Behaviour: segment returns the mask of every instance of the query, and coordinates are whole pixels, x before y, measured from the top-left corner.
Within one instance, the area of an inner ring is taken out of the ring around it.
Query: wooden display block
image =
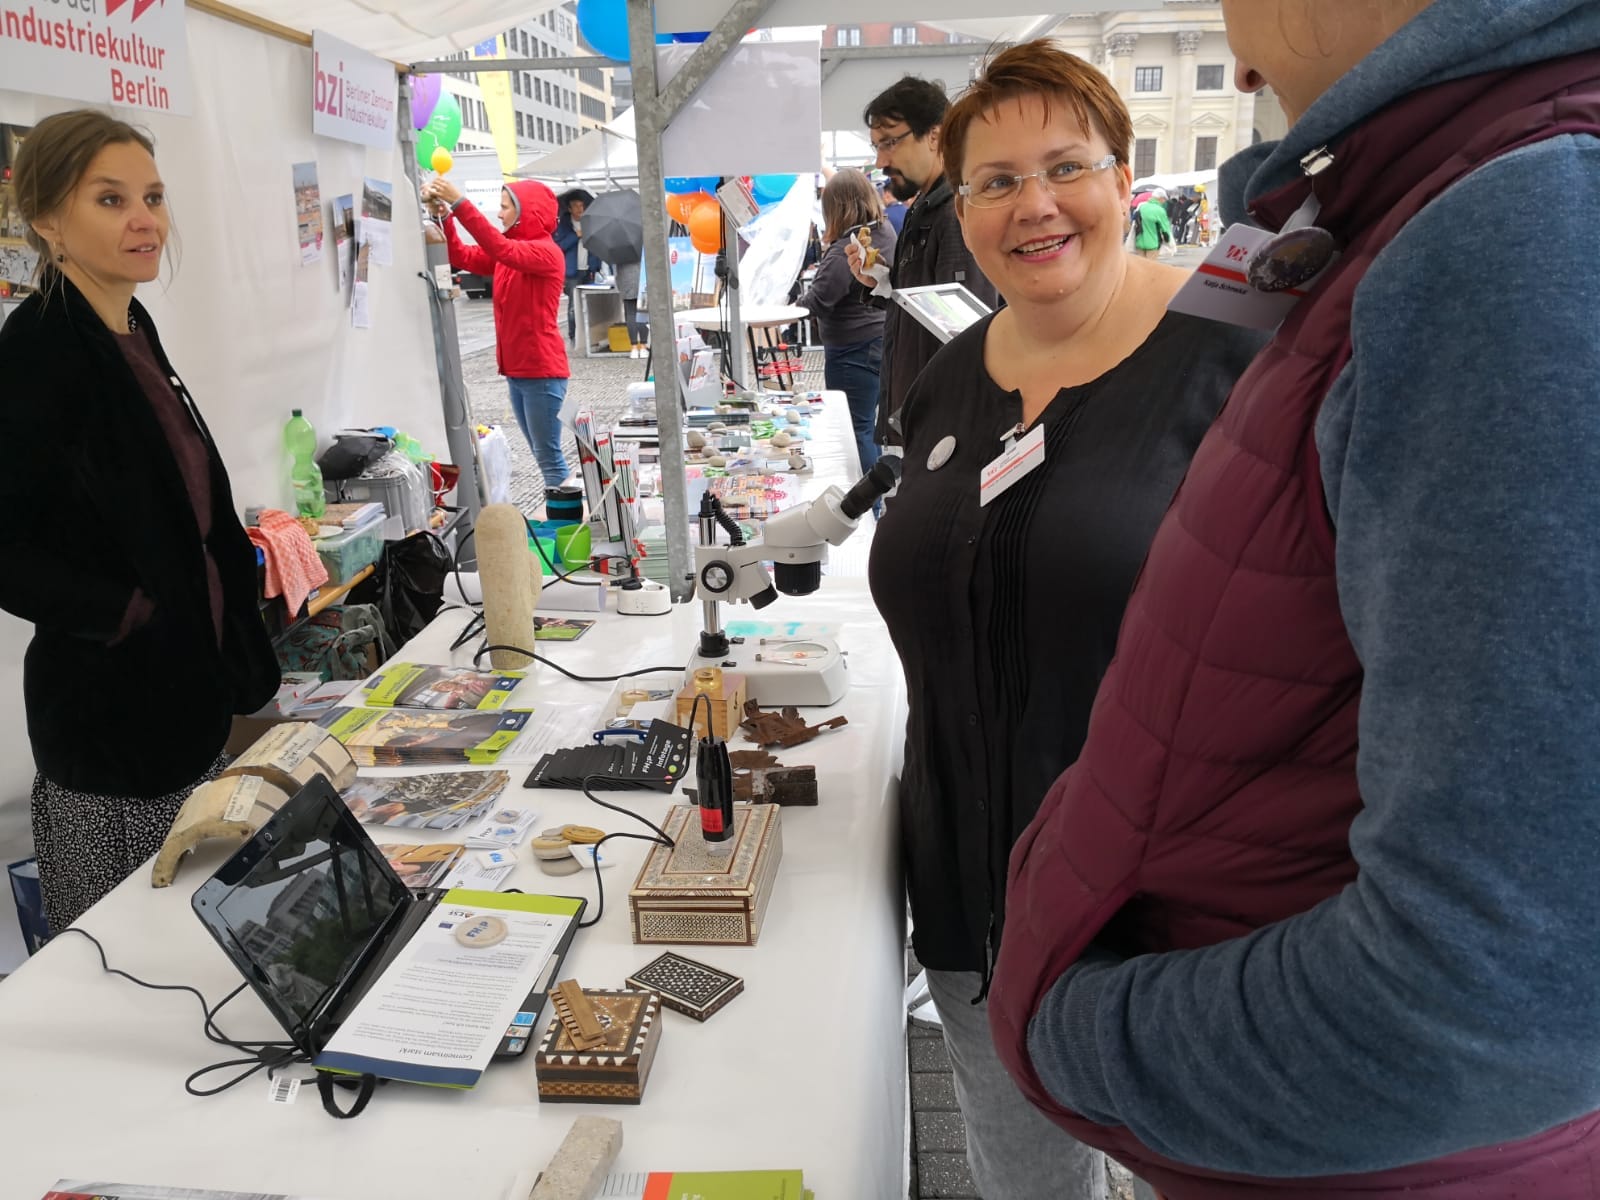
[[[697,669],[688,683],[681,689],[676,698],[676,725],[690,729],[691,712],[694,720],[693,731],[697,737],[708,737],[706,714],[707,704],[701,703],[696,710],[696,696],[703,694],[708,698],[711,714],[710,731],[723,740],[729,740],[743,719],[747,690],[746,676],[711,667]]]
[[[662,827],[676,846],[654,846],[630,892],[629,901],[633,942],[643,944],[756,945],[781,859],[781,810],[777,805],[734,805],[735,834],[731,850],[712,850],[701,837],[697,807],[672,806]]]
[[[659,1044],[661,999],[651,991],[583,989],[575,1010],[558,1008],[534,1059],[539,1099],[545,1102],[639,1104]],[[597,1045],[577,1031],[580,1016],[585,1027],[595,1020],[602,1031]]]

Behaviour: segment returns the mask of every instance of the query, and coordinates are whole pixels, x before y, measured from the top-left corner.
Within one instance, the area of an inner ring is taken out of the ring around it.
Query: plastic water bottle
[[[325,497],[322,475],[315,461],[316,435],[313,427],[298,408],[292,410],[292,416],[284,431],[284,445],[291,461],[291,475],[297,512],[301,516],[319,517],[325,512]]]

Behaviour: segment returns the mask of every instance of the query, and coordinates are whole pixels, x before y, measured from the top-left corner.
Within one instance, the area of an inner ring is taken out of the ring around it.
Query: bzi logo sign
[[[314,102],[314,111],[341,118],[344,114],[342,79],[344,64],[340,60],[336,71],[323,71],[320,53],[314,51],[314,77],[315,81]],[[135,4],[152,2],[152,0],[134,0]]]

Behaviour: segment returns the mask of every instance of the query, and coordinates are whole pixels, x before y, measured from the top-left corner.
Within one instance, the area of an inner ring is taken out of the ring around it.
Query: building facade
[[[823,28],[822,43],[823,47],[906,46],[940,44],[978,41],[966,35],[947,31],[939,26],[914,22],[871,22],[871,23],[827,25]]]
[[[1256,95],[1238,91],[1234,84],[1235,61],[1227,43],[1220,5],[1170,0],[1160,9],[1063,17],[1054,35],[1063,46],[1101,67],[1128,105],[1134,125],[1133,169],[1135,177],[1209,170],[1258,139]]]
[[[632,103],[631,77],[628,69],[612,67],[579,40],[573,0],[504,30],[505,51],[510,58],[595,57],[596,66],[561,70],[511,72],[512,96],[519,159],[549,152],[576,139],[581,133],[605,122]],[[446,56],[463,65],[445,75],[444,88],[457,97],[464,115],[459,147],[464,150],[493,150],[493,142],[478,76],[469,53]]]
[[[1211,169],[1258,139],[1281,137],[1285,123],[1273,98],[1238,92],[1234,84],[1235,61],[1228,46],[1220,5],[1206,0],[1168,0],[1157,10],[1109,11],[1057,17],[1048,37],[1102,69],[1128,104],[1134,123],[1133,167],[1136,178]],[[910,46],[974,41],[972,60],[962,60],[968,79],[979,67],[989,45],[935,24],[861,23],[825,26],[822,39],[823,47]],[[958,75],[943,74],[953,94]]]

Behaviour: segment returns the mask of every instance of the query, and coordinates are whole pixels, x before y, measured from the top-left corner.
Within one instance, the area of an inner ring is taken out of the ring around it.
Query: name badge
[[[1044,462],[1044,427],[1041,422],[982,469],[980,481],[980,506],[985,506]]]
[[[1317,279],[1337,257],[1321,244],[1308,239],[1284,237],[1241,223],[1228,228],[1219,243],[1169,303],[1168,309],[1251,329],[1274,330],[1315,285]],[[1275,240],[1280,243],[1262,255],[1262,249]],[[1282,285],[1293,280],[1304,280],[1289,286]]]

